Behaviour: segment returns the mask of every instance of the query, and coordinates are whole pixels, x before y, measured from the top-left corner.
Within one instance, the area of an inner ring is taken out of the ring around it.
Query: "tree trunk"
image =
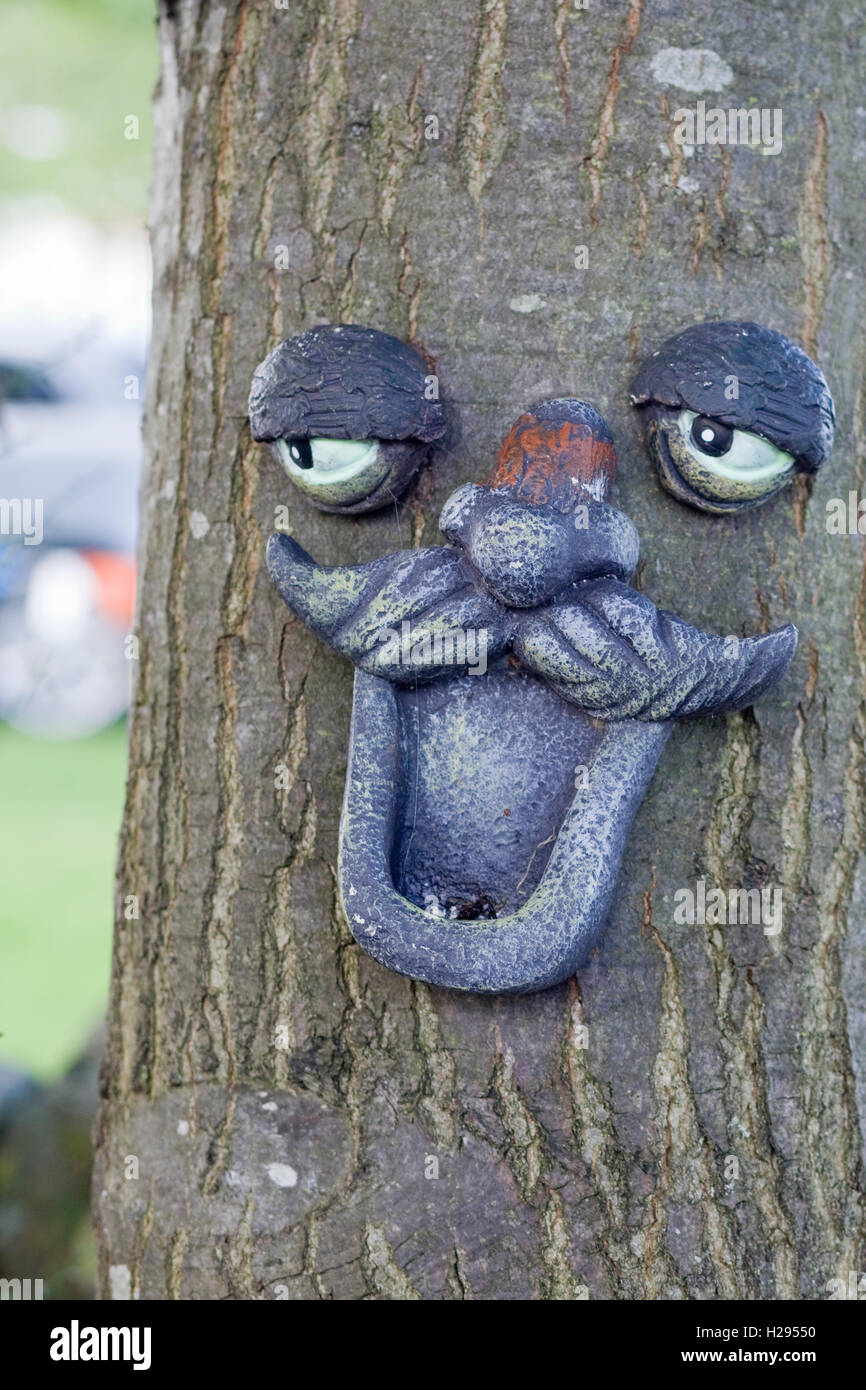
[[[863,881],[866,586],[862,538],[828,534],[825,500],[864,487],[862,205],[863,3],[845,10],[780,0],[766,6],[538,0],[205,3],[163,0],[153,208],[155,321],[148,394],[140,550],[139,657],[130,733],[130,771],[118,871],[113,983],[94,1184],[104,1296],[195,1299],[667,1299],[825,1297],[864,1268],[861,1107],[866,1099]],[[589,966],[568,984],[529,997],[466,998],[388,973],[355,946],[337,902],[335,871],[353,672],[286,612],[262,564],[278,505],[289,506],[289,528],[321,563],[357,563],[402,546],[438,543],[438,509],[456,484],[483,478],[510,423],[538,397],[581,395],[602,408],[620,448],[618,499],[642,533],[641,589],[660,605],[711,631],[751,634],[792,619],[801,630],[797,658],[781,687],[740,716],[677,725],[632,831],[611,920]],[[627,397],[635,364],[672,332],[705,317],[751,318],[791,334],[822,362],[838,405],[836,453],[811,490],[795,487],[759,510],[719,519],[685,509],[659,489]],[[423,344],[435,357],[456,429],[399,510],[353,519],[314,512],[249,436],[245,402],[254,365],[281,339],[317,322],[359,321]],[[674,894],[703,876],[721,886],[783,885],[784,928],[684,926],[674,922]],[[676,107],[781,107],[782,153],[709,145],[685,152],[673,137]],[[681,89],[667,48],[708,48],[703,91]]]

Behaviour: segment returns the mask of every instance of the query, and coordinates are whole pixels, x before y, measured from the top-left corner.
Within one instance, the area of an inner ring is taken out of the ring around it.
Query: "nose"
[[[486,480],[488,486],[508,489],[517,500],[550,505],[561,511],[569,511],[590,497],[600,502],[608,499],[616,471],[616,452],[611,434],[601,414],[590,403],[572,398],[558,398],[538,403],[516,421],[502,445],[493,470]]]

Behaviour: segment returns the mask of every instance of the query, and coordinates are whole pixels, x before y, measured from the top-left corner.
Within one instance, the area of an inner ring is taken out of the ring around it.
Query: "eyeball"
[[[307,469],[314,467],[310,440],[298,438],[279,442],[287,445],[288,458],[296,467]]]
[[[299,488],[309,494],[311,498],[331,505],[355,502],[367,496],[386,476],[390,466],[378,439],[356,440],[317,437],[313,438],[282,438],[276,441],[278,455],[285,472]]]
[[[721,502],[747,502],[765,498],[784,485],[795,469],[794,457],[753,432],[730,427],[721,421],[689,410],[681,410],[672,426],[663,426],[672,463],[685,483],[700,497]]]
[[[706,416],[696,416],[692,422],[690,434],[691,440],[700,451],[715,457],[722,456],[730,450],[734,437],[734,430],[721,422]]]

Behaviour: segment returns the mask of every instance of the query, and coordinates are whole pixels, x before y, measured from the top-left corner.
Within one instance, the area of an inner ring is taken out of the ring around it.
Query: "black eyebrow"
[[[441,399],[427,399],[427,386],[433,369],[418,350],[385,333],[358,325],[320,325],[279,345],[256,369],[250,395],[250,418],[253,437],[264,442],[281,437],[329,436],[356,439],[377,438],[388,440],[415,438],[430,443],[445,433],[446,417]]]

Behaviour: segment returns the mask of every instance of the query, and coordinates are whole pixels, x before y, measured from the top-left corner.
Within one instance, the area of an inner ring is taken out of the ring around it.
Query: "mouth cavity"
[[[456,676],[415,688],[395,685],[359,670],[356,674],[352,735],[342,823],[339,876],[342,900],[353,934],[369,953],[390,968],[437,985],[480,993],[524,993],[567,980],[588,956],[607,917],[629,827],[672,727],[670,723],[603,724],[564,702],[541,681],[503,659],[482,677]]]

